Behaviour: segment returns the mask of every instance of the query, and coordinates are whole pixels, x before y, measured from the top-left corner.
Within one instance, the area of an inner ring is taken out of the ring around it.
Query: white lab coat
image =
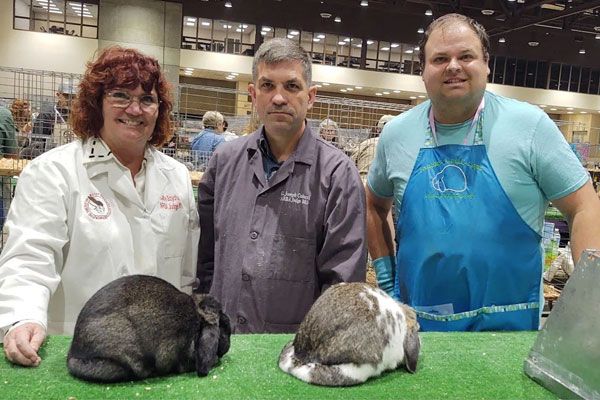
[[[140,198],[128,170],[120,164],[100,139],[90,139],[84,142],[78,140],[50,151],[33,160],[23,171],[18,182],[15,195],[6,223],[9,235],[0,257],[0,328],[25,319],[34,319],[46,325],[50,334],[72,334],[77,316],[86,301],[100,288],[118,277],[133,274],[145,274],[159,276],[185,292],[190,293],[196,277],[197,245],[199,234],[198,216],[189,174],[185,166],[150,146],[145,150],[146,168],[144,199]]]

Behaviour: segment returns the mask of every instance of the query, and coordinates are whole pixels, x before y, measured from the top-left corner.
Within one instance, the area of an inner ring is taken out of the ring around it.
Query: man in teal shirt
[[[430,100],[393,119],[384,128],[368,175],[367,190],[369,248],[380,286],[417,310],[422,330],[514,330],[537,329],[542,306],[541,289],[542,254],[540,244],[544,212],[550,200],[566,216],[570,224],[573,253],[576,262],[584,248],[600,248],[600,208],[588,175],[573,153],[554,123],[537,107],[486,92],[489,52],[489,40],[483,27],[470,18],[457,14],[448,14],[434,21],[427,30],[420,47],[422,51],[423,79]],[[385,221],[394,203],[397,219],[395,230]],[[394,249],[393,231],[399,248]]]

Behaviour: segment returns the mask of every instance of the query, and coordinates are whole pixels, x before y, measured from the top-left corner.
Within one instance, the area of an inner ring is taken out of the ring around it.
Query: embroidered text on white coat
[[[177,195],[169,195],[163,194],[160,198],[160,208],[163,209],[168,210],[175,211],[182,208],[182,203],[180,199]]]
[[[309,194],[304,194],[297,192],[293,193],[295,192],[282,191],[281,194],[280,201],[283,202],[287,202],[297,204],[307,205],[309,204],[311,195]]]

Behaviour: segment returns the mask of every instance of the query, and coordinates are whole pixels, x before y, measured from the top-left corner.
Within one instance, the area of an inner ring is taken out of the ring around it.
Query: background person
[[[225,142],[225,138],[221,134],[223,131],[223,125],[224,119],[222,114],[216,111],[206,111],[202,118],[203,130],[197,135],[193,139],[190,147],[192,152],[192,156],[194,163],[194,167],[199,170],[202,170],[210,158],[217,147],[221,144]]]
[[[221,135],[222,135],[225,140],[226,141],[230,141],[238,138],[238,134],[237,136],[234,132],[228,130],[229,124],[227,120],[224,120],[223,123],[223,131]]]
[[[223,304],[225,312],[231,317],[235,332],[294,332],[317,297],[331,285],[344,281],[364,281],[366,272],[365,217],[364,191],[355,166],[342,152],[313,135],[306,121],[306,113],[314,104],[317,88],[311,84],[311,63],[309,55],[292,40],[276,38],[264,42],[256,53],[253,63],[253,81],[248,87],[254,106],[265,125],[253,133],[220,146],[213,155],[198,187],[198,202],[201,225],[198,270],[201,292],[210,292]]]
[[[319,133],[320,137],[329,142],[339,147],[338,139],[337,135],[338,131],[338,124],[333,120],[329,118],[326,118],[320,122],[319,127]]]
[[[157,60],[132,49],[113,47],[102,51],[97,60],[88,64],[72,114],[72,124],[79,139],[45,153],[29,163],[20,176],[6,224],[9,236],[0,256],[0,326],[4,332],[4,352],[11,362],[27,366],[38,366],[41,360],[37,352],[47,332],[57,334],[72,334],[77,316],[86,301],[100,288],[118,277],[133,274],[146,274],[160,277],[189,294],[194,283],[197,256],[198,220],[189,173],[183,165],[157,150],[171,135],[170,111],[172,106],[168,85]]]
[[[44,103],[40,112],[35,119],[32,132],[31,146],[40,150],[34,154],[36,156],[49,149],[58,145],[66,143],[65,134],[70,131],[69,120],[69,110],[76,93],[74,86],[70,83],[63,82],[59,84],[58,88],[55,94],[55,104]]]
[[[543,302],[541,295],[542,254],[540,245],[544,215],[549,199],[568,218],[576,262],[584,248],[600,248],[600,203],[593,192],[589,176],[552,120],[538,107],[485,92],[488,74],[489,40],[482,26],[470,18],[457,14],[448,14],[434,21],[427,30],[420,46],[425,86],[430,99],[387,123],[379,140],[375,159],[369,171],[367,192],[369,248],[380,285],[416,309],[422,330],[538,330]],[[399,218],[395,226],[398,248],[395,254],[391,225],[385,222],[393,203]]]

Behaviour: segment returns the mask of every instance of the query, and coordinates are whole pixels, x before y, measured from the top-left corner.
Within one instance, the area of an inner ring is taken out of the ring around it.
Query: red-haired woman
[[[185,166],[155,149],[170,139],[171,131],[170,112],[172,104],[167,83],[156,60],[131,49],[113,47],[104,50],[95,61],[89,63],[72,110],[72,126],[79,139],[47,152],[30,162],[21,174],[6,224],[10,235],[0,257],[0,326],[9,331],[4,338],[4,352],[11,362],[27,366],[38,366],[41,360],[37,352],[47,333],[71,334],[80,310],[93,293],[112,280],[124,275],[145,274],[161,277],[183,291],[191,293],[196,274],[198,218],[189,174]]]

